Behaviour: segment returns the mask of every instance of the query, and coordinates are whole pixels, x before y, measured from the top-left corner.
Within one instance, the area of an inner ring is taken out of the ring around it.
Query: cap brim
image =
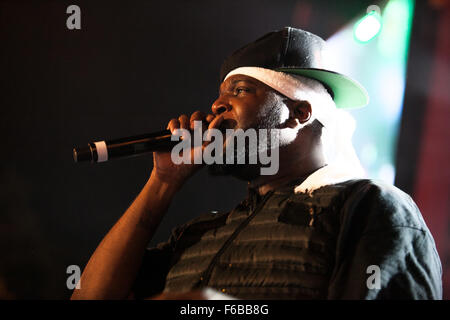
[[[323,83],[330,88],[333,92],[334,97],[333,98],[337,108],[346,109],[363,107],[368,104],[369,100],[368,94],[364,87],[356,81],[342,74],[327,70],[310,68],[278,68],[274,70],[277,71],[303,76],[315,79]]]

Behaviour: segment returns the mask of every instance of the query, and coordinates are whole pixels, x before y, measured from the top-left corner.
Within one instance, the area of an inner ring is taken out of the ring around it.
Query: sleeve
[[[143,299],[155,295],[163,290],[165,285],[165,279],[168,271],[170,260],[170,250],[166,243],[164,243],[152,248],[147,248],[142,259],[142,263],[132,289],[135,299]]]
[[[132,288],[135,299],[144,299],[155,295],[164,290],[166,278],[169,271],[175,248],[177,240],[178,240],[182,232],[182,227],[173,230],[171,235],[168,241],[160,243],[155,247],[146,249],[142,259],[141,266]]]
[[[395,187],[376,183],[370,182],[359,186],[352,192],[344,203],[341,214],[341,227],[337,243],[336,263],[330,281],[328,293],[328,299],[442,299],[442,267],[433,239],[416,205],[410,197]]]

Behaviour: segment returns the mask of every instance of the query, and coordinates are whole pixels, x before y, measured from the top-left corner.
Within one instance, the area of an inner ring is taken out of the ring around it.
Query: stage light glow
[[[372,11],[367,14],[355,24],[354,32],[354,36],[356,40],[363,43],[368,42],[377,36],[381,30],[382,24],[381,17],[376,11]]]
[[[406,70],[410,36],[415,0],[389,0],[381,11],[367,9],[368,13],[374,12],[381,15],[382,26],[376,35],[362,45],[361,41],[357,40],[355,34],[355,24],[362,19],[352,21],[327,40],[328,49],[331,59],[329,67],[341,73],[346,74],[359,81],[368,91],[370,98],[369,105],[365,108],[350,111],[357,123],[355,132],[353,136],[353,144],[363,166],[367,171],[369,177],[381,179],[389,183],[393,183],[395,175],[395,153],[399,126],[401,118],[406,77]]]
[[[379,51],[384,57],[384,58],[392,61],[403,60],[407,60],[408,51],[413,15],[414,5],[414,1],[408,0],[396,0],[394,1],[390,0],[387,4],[383,12],[383,29],[380,34],[377,46]]]

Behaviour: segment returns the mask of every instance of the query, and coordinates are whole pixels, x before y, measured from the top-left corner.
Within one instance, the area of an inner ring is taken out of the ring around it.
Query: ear
[[[293,117],[299,120],[300,123],[302,124],[308,121],[311,117],[312,113],[312,109],[310,103],[307,101],[295,101],[293,105],[292,104],[293,110]]]

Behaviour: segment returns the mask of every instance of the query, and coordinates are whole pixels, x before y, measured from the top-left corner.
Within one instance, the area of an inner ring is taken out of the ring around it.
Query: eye
[[[246,87],[244,87],[240,86],[242,87],[237,87],[235,90],[235,94],[238,95],[244,93],[250,92],[250,89]]]

